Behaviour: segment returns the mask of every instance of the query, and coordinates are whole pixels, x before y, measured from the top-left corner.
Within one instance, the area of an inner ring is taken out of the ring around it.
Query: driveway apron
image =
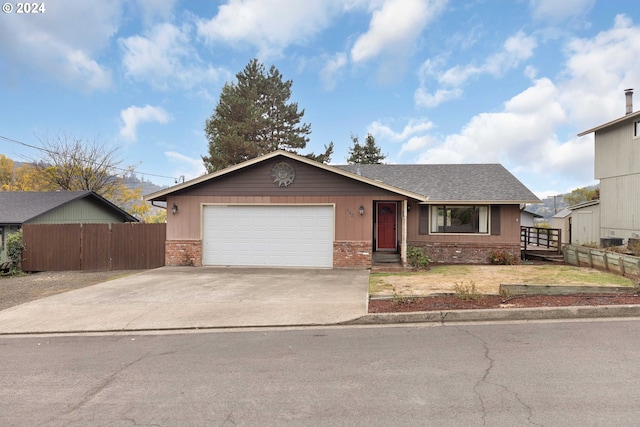
[[[366,314],[369,271],[363,270],[200,267],[163,267],[38,300],[0,311],[0,333],[17,333],[148,330],[231,327],[333,324],[357,318]]]

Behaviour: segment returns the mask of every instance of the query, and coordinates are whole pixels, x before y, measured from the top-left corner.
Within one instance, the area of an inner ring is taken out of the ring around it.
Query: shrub
[[[407,255],[407,261],[412,268],[418,270],[428,270],[431,259],[427,255],[423,249],[418,247],[409,247]]]
[[[472,300],[476,301],[482,298],[481,293],[477,289],[475,284],[472,280],[469,284],[459,283],[454,284],[454,291],[457,297],[463,300]]]
[[[629,239],[628,243],[628,247],[629,253],[630,251],[633,256],[640,256],[640,239]]]
[[[518,264],[519,260],[516,256],[508,252],[502,251],[494,251],[490,253],[490,263],[494,265],[514,265]]]
[[[6,241],[7,249],[7,254],[12,263],[10,272],[13,273],[20,271],[20,264],[23,248],[24,250],[23,241],[23,233],[20,229],[19,231],[8,236]]]

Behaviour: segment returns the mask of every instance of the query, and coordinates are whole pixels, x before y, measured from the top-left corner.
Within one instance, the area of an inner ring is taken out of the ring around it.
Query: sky
[[[625,115],[625,88],[636,88],[635,112],[640,104],[640,5],[630,0],[229,0],[225,1],[133,0],[48,0],[37,13],[17,14],[17,3],[6,3],[0,16],[0,138],[0,153],[21,162],[40,158],[40,141],[68,136],[102,144],[109,149],[116,148],[123,166],[134,167],[139,177],[163,186],[173,185],[176,178],[190,179],[206,173],[200,157],[209,153],[203,126],[218,102],[221,89],[255,57],[268,68],[273,64],[292,85],[291,102],[296,102],[312,132],[304,153],[323,153],[325,144],[335,143],[332,164],[345,164],[354,135],[363,141],[370,132],[389,163],[501,163],[541,199],[595,184],[593,134],[578,138],[579,133]]]

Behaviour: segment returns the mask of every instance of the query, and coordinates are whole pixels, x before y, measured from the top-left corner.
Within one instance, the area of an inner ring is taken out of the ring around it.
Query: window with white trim
[[[640,138],[640,120],[636,120],[633,124],[633,137],[636,138]]]

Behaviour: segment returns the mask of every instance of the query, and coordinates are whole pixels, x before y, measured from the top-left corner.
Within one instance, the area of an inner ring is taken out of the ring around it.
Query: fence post
[[[561,229],[557,229],[558,234],[557,235],[557,242],[558,254],[562,253],[562,231]]]

